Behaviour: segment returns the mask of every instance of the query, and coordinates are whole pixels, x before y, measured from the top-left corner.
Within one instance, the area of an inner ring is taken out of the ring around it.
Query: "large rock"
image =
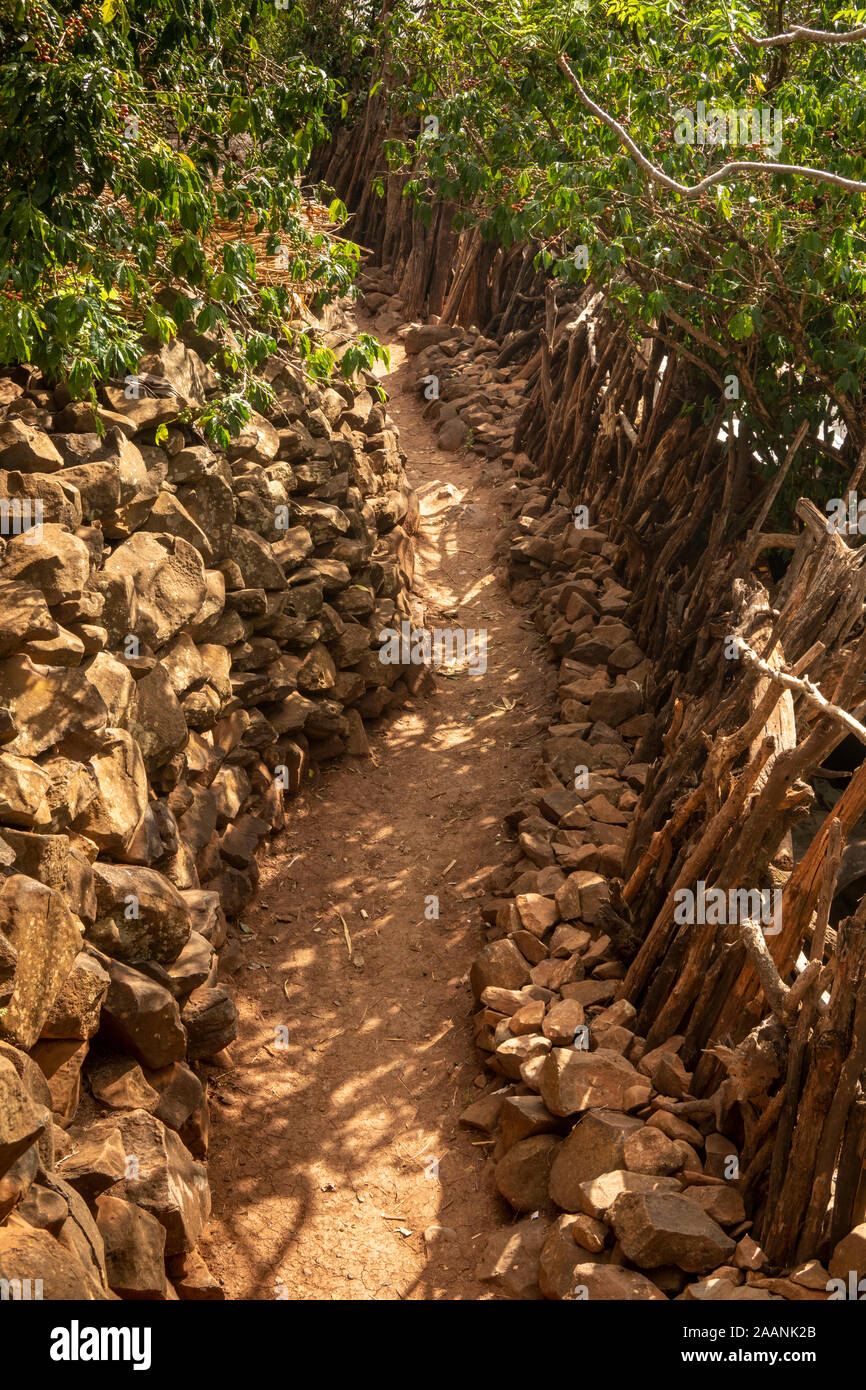
[[[267,464],[277,456],[280,444],[280,437],[275,427],[266,419],[254,411],[239,433],[230,443],[228,453],[230,460],[245,458],[260,464]]]
[[[35,1298],[36,1281],[41,1281],[41,1298],[47,1301],[70,1302],[102,1300],[109,1296],[95,1282],[76,1254],[66,1248],[45,1230],[36,1230],[13,1217],[8,1225],[0,1229],[0,1278],[9,1282],[14,1289],[20,1289],[28,1280],[30,1293],[21,1296]]]
[[[0,823],[35,829],[47,826],[51,820],[51,810],[48,798],[51,785],[49,777],[31,760],[6,752],[0,752]]]
[[[208,1108],[204,1086],[192,1070],[182,1062],[176,1062],[157,1070],[146,1069],[145,1074],[148,1083],[158,1095],[158,1103],[154,1110],[157,1117],[170,1128],[180,1133],[195,1112]]]
[[[127,1157],[127,1177],[112,1189],[112,1197],[131,1202],[149,1212],[164,1228],[166,1235],[165,1256],[183,1253],[194,1248],[198,1241],[210,1211],[210,1196],[205,1167],[194,1160],[177,1135],[167,1128],[154,1116],[141,1110],[116,1115],[91,1127],[90,1134],[102,1128],[120,1130]]]
[[[835,1278],[847,1279],[852,1270],[856,1275],[858,1280],[866,1276],[866,1223],[861,1223],[853,1228],[834,1248],[829,1264],[829,1274]]]
[[[34,1144],[24,1150],[0,1178],[0,1223],[26,1200],[38,1175],[41,1162],[38,1145]],[[44,1111],[46,1126],[52,1124],[50,1111]]]
[[[62,467],[62,456],[46,433],[18,417],[13,416],[4,420],[0,426],[0,468],[28,473],[53,473]]]
[[[196,480],[195,486],[182,488],[179,493],[179,499],[192,519],[207,537],[212,555],[217,563],[229,556],[235,515],[235,500],[229,483],[215,470]]]
[[[144,383],[152,390],[158,391],[160,395],[175,399],[175,409],[202,405],[209,394],[218,389],[219,380],[213,371],[196,351],[178,336],[141,359],[139,366],[139,374]],[[158,383],[165,383],[161,391]]]
[[[124,1178],[127,1171],[127,1156],[119,1128],[113,1123],[101,1122],[86,1129],[71,1127],[68,1134],[73,1143],[72,1151],[58,1162],[63,1180],[88,1202],[93,1202],[100,1194]]]
[[[598,1220],[605,1220],[614,1203],[622,1193],[670,1193],[679,1194],[681,1185],[676,1178],[633,1173],[619,1168],[587,1181],[580,1185],[579,1207],[582,1212]]]
[[[120,472],[117,461],[90,461],[65,468],[62,475],[63,480],[74,486],[79,492],[83,514],[87,517],[103,517],[116,511],[120,504],[121,490]]]
[[[109,728],[105,731],[99,752],[91,757],[88,764],[97,792],[96,796],[75,820],[75,828],[94,842],[100,850],[122,858],[139,830],[147,811],[149,787],[141,750],[135,738],[126,730]]]
[[[529,1212],[549,1210],[548,1184],[551,1166],[560,1142],[558,1138],[549,1134],[540,1134],[520,1141],[513,1145],[495,1167],[495,1180],[497,1188],[515,1210],[522,1212]]]
[[[108,722],[110,726],[125,729],[135,693],[136,683],[126,663],[107,651],[101,651],[84,668],[86,677],[96,688],[102,697],[108,711]]]
[[[96,1201],[97,1223],[104,1243],[107,1277],[110,1289],[124,1300],[156,1300],[165,1298],[167,1285],[164,1262],[166,1235],[165,1228],[155,1217],[141,1207],[108,1193],[103,1193]]]
[[[49,475],[37,473],[0,472],[0,506],[4,500],[11,504],[9,508],[12,532],[32,529],[31,533],[36,540],[36,528],[47,522],[73,532],[82,524],[83,515],[80,495],[73,482],[64,475]],[[10,534],[3,523],[4,534]]]
[[[164,491],[154,501],[143,529],[163,535],[179,536],[193,546],[203,557],[205,564],[213,564],[214,556],[208,537],[175,495]]]
[[[89,1070],[88,1076],[91,1092],[100,1103],[113,1110],[125,1110],[142,1109],[155,1113],[159,1102],[159,1094],[146,1081],[141,1066],[130,1058],[122,1056],[112,1056],[98,1060]]]
[[[140,972],[118,961],[111,961],[109,968],[111,983],[103,1006],[101,1035],[109,1043],[129,1052],[145,1067],[159,1069],[183,1058],[186,1050],[186,1034],[181,1022],[177,1003],[169,991]]]
[[[129,536],[146,522],[152,507],[159,494],[159,480],[149,474],[145,460],[139,449],[129,440],[121,429],[114,427],[107,431],[104,442],[91,460],[98,465],[107,464],[116,471],[119,488],[119,498],[115,508],[102,514],[101,519],[104,533],[113,539],[122,539]]]
[[[404,347],[407,355],[414,355],[435,344],[458,337],[460,330],[448,324],[412,324],[403,333]]]
[[[182,1012],[182,1020],[188,1034],[187,1052],[190,1062],[214,1056],[234,1040],[238,1030],[238,1013],[234,1002],[223,986],[212,988],[202,987],[193,991]]]
[[[52,815],[52,831],[57,834],[68,829],[71,824],[86,811],[97,795],[97,786],[90,769],[78,760],[59,755],[42,756],[39,767],[49,780],[48,799]],[[81,851],[74,851],[80,856]]]
[[[41,1070],[28,1053],[4,1040],[0,1039],[0,1057],[11,1063],[27,1093],[40,1109],[50,1109],[51,1103],[50,1089]],[[40,1154],[46,1167],[53,1166],[53,1161],[49,1163],[49,1149],[40,1139]]]
[[[530,982],[530,968],[529,963],[512,940],[507,937],[488,943],[475,959],[470,972],[470,984],[476,1000],[480,1000],[483,991],[491,985],[508,989],[519,989]]]
[[[698,1185],[686,1187],[682,1195],[702,1208],[714,1221],[723,1226],[737,1226],[746,1219],[745,1205],[739,1192],[734,1186],[727,1184],[710,1186]]]
[[[83,950],[77,957],[43,1024],[41,1034],[42,1038],[63,1038],[90,1039],[98,1029],[101,1008],[110,982],[108,973],[94,956]]]
[[[177,958],[189,938],[192,929],[190,913],[180,892],[160,872],[144,867],[129,867],[96,861],[93,868],[99,915],[112,917],[118,927],[119,939],[116,954],[119,959],[129,961],[149,959],[168,964]]]
[[[675,1173],[684,1167],[688,1151],[684,1146],[664,1135],[661,1130],[653,1126],[645,1126],[627,1137],[624,1147],[624,1167],[632,1171],[660,1175],[667,1175]]]
[[[53,834],[41,834],[23,830],[4,827],[2,834],[5,842],[14,853],[14,868],[21,873],[63,893],[69,903],[69,896],[65,891],[68,885],[70,845],[67,835]]]
[[[35,1181],[17,1205],[17,1214],[35,1228],[48,1231],[51,1235],[56,1235],[68,1217],[68,1205],[60,1195],[41,1183]]]
[[[34,1101],[29,1094],[11,1062],[0,1054],[0,1179],[8,1171],[20,1156],[33,1145],[46,1128],[47,1121],[45,1108]]]
[[[556,1153],[550,1177],[550,1196],[564,1211],[577,1212],[584,1210],[581,1203],[581,1185],[606,1173],[623,1167],[624,1142],[629,1134],[642,1128],[641,1120],[615,1111],[599,1109],[587,1111],[573,1128]]]
[[[105,577],[120,579],[128,577],[132,580],[137,602],[136,636],[158,650],[199,613],[207,590],[204,563],[198,551],[184,539],[138,531],[114,550],[104,567]]]
[[[45,1039],[37,1042],[31,1050],[31,1055],[40,1067],[47,1079],[52,1098],[52,1110],[55,1121],[61,1127],[68,1125],[74,1117],[79,1103],[81,1091],[81,1069],[87,1054],[89,1044],[87,1040],[73,1039]]]
[[[539,1265],[539,1286],[544,1297],[553,1300],[563,1300],[574,1296],[576,1281],[576,1269],[592,1261],[586,1250],[576,1244],[572,1230],[574,1218],[570,1216],[561,1216],[549,1227],[541,1253]]]
[[[179,1001],[185,1000],[195,991],[206,985],[212,973],[215,953],[211,943],[194,929],[179,956],[170,966],[167,972],[171,981],[170,990]]]
[[[60,1198],[66,1205],[66,1216],[57,1233],[59,1243],[76,1256],[87,1272],[99,1296],[106,1294],[108,1290],[105,1275],[104,1245],[96,1223],[85,1201],[78,1192],[54,1172],[43,1171],[40,1175],[40,1182],[54,1198]]]
[[[595,1108],[625,1111],[636,1109],[648,1102],[651,1086],[621,1054],[601,1047],[593,1052],[555,1047],[548,1056],[541,1074],[541,1094],[549,1110],[554,1114],[564,1116]]]
[[[80,735],[103,729],[108,721],[108,712],[101,695],[80,669],[33,664],[27,656],[19,653],[0,662],[0,705],[8,706],[18,730],[16,737],[6,745],[6,751],[33,758],[59,742],[70,732]]]
[[[17,955],[11,1000],[0,1020],[0,1032],[22,1048],[29,1049],[34,1044],[82,946],[82,923],[70,910],[60,893],[23,875],[15,874],[8,878],[0,889],[0,932],[13,946]]]
[[[151,770],[161,767],[172,757],[185,748],[189,735],[186,718],[171,684],[168,673],[159,662],[147,675],[137,682],[129,722],[130,730],[139,744],[146,766]]]
[[[270,544],[254,532],[235,525],[232,531],[229,555],[238,567],[246,588],[254,589],[259,588],[268,591],[278,591],[286,588],[286,579],[281,565]]]
[[[85,542],[55,523],[44,523],[38,536],[34,533],[13,536],[8,542],[3,559],[4,577],[25,582],[34,586],[42,592],[48,605],[52,606],[81,596],[87,584],[90,573],[90,552]]]
[[[676,1193],[641,1192],[621,1192],[610,1209],[609,1220],[626,1257],[643,1268],[655,1268],[665,1265],[675,1265],[688,1272],[701,1273],[729,1263],[737,1244],[696,1203]]]
[[[57,634],[58,628],[48,609],[45,599],[41,592],[31,584],[11,581],[4,576],[0,581],[0,656],[4,656],[20,647],[27,640],[50,639]]]
[[[569,875],[565,882],[557,891],[555,897],[559,912],[564,920],[579,920],[590,925],[594,923],[602,905],[609,897],[607,881],[599,874],[585,870],[577,870]]]

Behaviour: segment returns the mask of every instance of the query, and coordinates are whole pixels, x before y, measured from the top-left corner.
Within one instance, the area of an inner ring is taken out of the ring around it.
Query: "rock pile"
[[[569,499],[533,481],[528,458],[515,459],[512,514],[500,540],[507,554],[507,577],[515,600],[529,602],[559,669],[558,720],[548,728],[538,780],[505,817],[515,842],[507,860],[491,874],[482,910],[488,940],[471,969],[476,1041],[499,1084],[463,1111],[461,1122],[490,1139],[491,1182],[521,1220],[489,1237],[478,1272],[502,1295],[514,1299],[810,1300],[830,1297],[832,1270],[864,1265],[866,1226],[847,1235],[825,1269],[815,1259],[788,1271],[774,1270],[750,1234],[736,1145],[705,1112],[685,1119],[692,1078],[678,1054],[684,1038],[675,1036],[651,1049],[635,1029],[636,1010],[622,994],[624,963],[634,951],[615,909],[627,836],[649,768],[641,756],[654,716],[643,705],[648,664],[634,638],[630,593],[619,584],[604,528],[586,526]]]
[[[439,323],[409,325],[399,331],[407,354],[413,358],[414,380],[428,402],[424,414],[437,425],[437,446],[448,452],[470,447],[486,457],[497,458],[509,448],[514,429],[525,403],[525,384],[517,368],[509,368],[511,341],[501,343],[483,336],[475,329]],[[386,268],[376,268],[361,278],[365,307],[376,316],[377,332],[393,331],[402,321],[399,296],[393,294],[393,276]]]
[[[24,367],[0,378],[0,1254],[0,1278],[27,1297],[26,1280],[41,1280],[42,1298],[221,1298],[195,1247],[208,1215],[206,1062],[235,1038],[237,1013],[217,964],[231,924],[256,891],[256,851],[285,821],[284,800],[298,792],[312,763],[367,750],[364,720],[380,716],[415,690],[420,670],[379,662],[377,633],[407,614],[418,503],[406,484],[398,434],[369,377],[319,388],[294,364],[275,360],[264,370],[277,399],[267,418],[254,414],[224,453],[212,450],[178,414],[206,402],[218,385],[208,362],[218,342],[194,331],[147,355],[136,378],[102,389],[102,436],[93,410]],[[339,310],[322,326],[321,341],[340,357],[355,329]]]

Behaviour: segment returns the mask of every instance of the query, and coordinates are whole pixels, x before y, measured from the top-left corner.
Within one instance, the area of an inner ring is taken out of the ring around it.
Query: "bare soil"
[[[346,758],[311,781],[309,790],[291,804],[288,829],[271,842],[256,904],[244,915],[243,963],[234,976],[241,1022],[230,1065],[213,1075],[210,1168],[214,1212],[201,1251],[231,1299],[486,1299],[492,1295],[474,1276],[483,1239],[511,1215],[490,1185],[481,1135],[458,1128],[459,1113],[491,1085],[473,1044],[468,970],[483,941],[478,900],[483,872],[503,860],[502,815],[528,785],[549,711],[553,676],[534,628],[493,577],[493,541],[506,513],[501,467],[468,453],[442,453],[415,393],[402,390],[409,373],[401,343],[392,340],[391,374],[385,382],[422,509],[415,587],[428,627],[487,628],[487,674],[439,673],[433,696],[416,698],[370,733],[372,759]],[[432,894],[439,900],[439,920],[424,915]]]

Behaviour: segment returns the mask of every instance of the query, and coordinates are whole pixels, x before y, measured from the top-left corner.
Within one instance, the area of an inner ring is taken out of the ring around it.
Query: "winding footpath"
[[[492,1293],[474,1277],[482,1240],[511,1213],[485,1177],[485,1139],[458,1126],[460,1112],[488,1083],[473,1042],[468,970],[482,943],[479,901],[485,872],[502,860],[501,817],[531,780],[555,678],[534,628],[493,575],[493,545],[510,499],[501,466],[468,453],[442,453],[412,388],[403,346],[394,338],[386,387],[422,512],[414,588],[425,626],[487,629],[487,672],[439,674],[434,695],[414,698],[370,735],[372,756],[336,763],[289,807],[289,823],[262,862],[260,896],[242,920],[246,932],[232,959],[241,1024],[230,1067],[214,1076],[209,1168],[214,1212],[200,1249],[230,1299],[487,1299]],[[438,896],[439,920],[424,915],[428,898]]]

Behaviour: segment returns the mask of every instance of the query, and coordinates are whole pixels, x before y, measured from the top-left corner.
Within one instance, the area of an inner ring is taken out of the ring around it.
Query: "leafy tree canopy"
[[[165,343],[188,318],[203,330],[226,330],[225,397],[210,407],[202,423],[222,442],[268,395],[255,371],[285,336],[302,300],[317,306],[348,288],[357,266],[358,248],[332,234],[346,212],[337,199],[326,210],[313,205],[301,187],[301,175],[312,148],[326,137],[325,110],[342,109],[335,79],[285,40],[286,28],[300,20],[272,5],[238,4],[225,0],[110,0],[79,6],[47,0],[0,2],[0,362],[31,361],[53,379],[67,379],[74,395],[94,395],[98,380],[136,372],[143,333]],[[294,338],[314,374],[327,375],[335,363],[297,331]],[[361,356],[366,364],[377,353],[375,344]]]
[[[835,446],[847,435],[846,457],[866,444],[862,392],[866,337],[866,200],[863,193],[805,174],[747,170],[730,173],[695,197],[672,190],[647,172],[619,133],[591,110],[568,78],[569,70],[584,94],[620,127],[655,170],[689,189],[730,161],[807,166],[866,186],[866,30],[842,43],[789,36],[795,24],[836,34],[866,25],[866,11],[818,4],[764,5],[728,0],[443,0],[422,10],[405,5],[391,16],[391,42],[397,65],[396,101],[418,122],[416,142],[391,141],[390,160],[414,171],[407,191],[424,207],[442,196],[459,202],[464,220],[507,246],[525,240],[537,246],[539,263],[565,284],[593,280],[622,311],[637,337],[649,331],[676,336],[706,375],[712,413],[733,376],[740,396],[724,408],[752,433],[762,459],[774,465],[805,418],[833,490],[844,466]]]

